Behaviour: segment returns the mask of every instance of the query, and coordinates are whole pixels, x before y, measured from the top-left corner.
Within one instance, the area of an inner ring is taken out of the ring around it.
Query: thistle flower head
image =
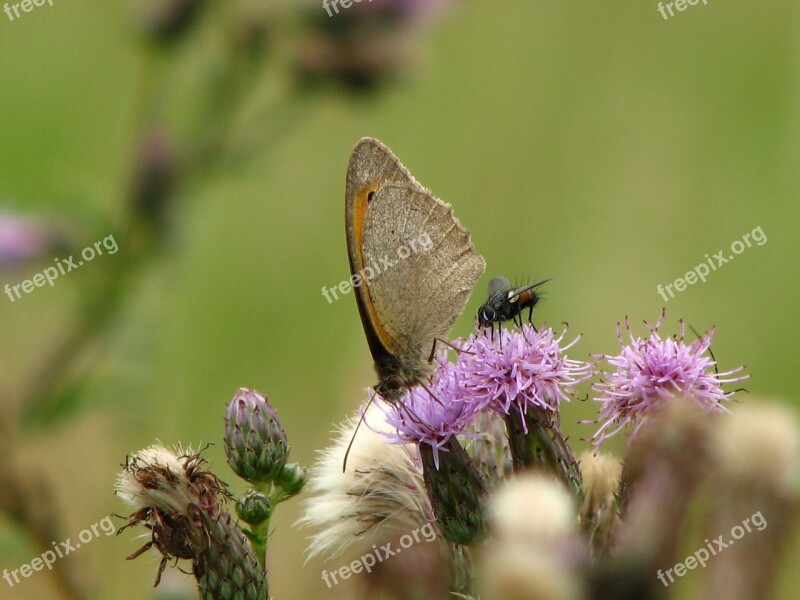
[[[378,429],[365,418],[368,427],[382,434],[389,445],[415,443],[422,469],[425,486],[433,511],[444,536],[455,543],[468,543],[481,535],[484,529],[481,507],[485,493],[485,484],[470,457],[455,437],[458,433],[475,438],[480,436],[467,430],[476,415],[478,407],[466,398],[453,365],[446,360],[446,353],[442,353],[438,358],[439,365],[431,381],[408,389],[395,404],[379,402]]]
[[[299,49],[298,66],[303,80],[310,84],[333,82],[343,84],[352,92],[361,92],[374,89],[383,83],[407,72],[416,61],[419,51],[417,39],[419,30],[446,7],[448,0],[382,0],[349,4],[346,8],[336,2],[325,0],[322,11],[318,2],[309,3],[308,16],[309,32]]]
[[[744,406],[734,412],[714,430],[713,449],[717,464],[715,471],[717,477],[766,494],[773,498],[780,497],[793,497],[796,502],[800,501],[800,422],[793,411],[779,404],[760,403],[755,405]]]
[[[636,434],[648,414],[666,402],[679,397],[692,401],[709,412],[719,412],[728,410],[722,405],[734,392],[723,392],[722,385],[747,379],[749,375],[740,375],[743,366],[719,374],[714,371],[715,362],[708,352],[715,332],[713,328],[690,344],[684,342],[685,324],[680,321],[680,334],[663,340],[658,332],[664,317],[663,311],[655,326],[645,323],[651,334],[644,339],[633,337],[628,319],[624,322],[631,342],[626,345],[623,340],[619,323],[617,327],[617,336],[622,348],[620,355],[605,358],[615,371],[603,374],[604,380],[592,387],[600,396],[595,400],[602,403],[598,420],[604,422],[592,438],[596,448],[630,423],[634,426],[632,436]]]
[[[286,464],[289,450],[286,435],[281,425],[277,413],[267,400],[257,392],[241,387],[228,405],[226,416],[225,439],[225,451],[229,465],[239,476],[250,482],[270,482],[278,476]]]
[[[176,41],[191,28],[205,4],[202,0],[159,0],[149,2],[142,17],[143,28],[156,39],[162,42],[171,42]]]
[[[566,329],[558,336],[549,327],[543,327],[537,332],[532,326],[524,325],[518,332],[501,328],[498,333],[484,328],[473,334],[462,345],[464,352],[459,353],[453,376],[459,383],[463,394],[480,409],[487,409],[507,416],[514,410],[524,415],[530,405],[552,413],[557,412],[561,400],[568,400],[573,393],[574,386],[593,376],[593,365],[567,358],[564,353],[578,341],[579,337],[562,346]]]
[[[470,401],[468,392],[464,390],[461,376],[443,354],[439,356],[439,365],[430,384],[410,387],[396,404],[379,403],[384,413],[380,419],[389,426],[388,430],[382,426],[384,434],[390,443],[400,444],[413,443],[430,445],[433,449],[433,457],[438,467],[438,451],[443,448],[453,436],[459,434],[474,435],[465,431],[472,422],[479,408],[477,404]]]
[[[133,455],[126,463],[124,471],[118,477],[116,491],[119,496],[138,509],[128,517],[127,527],[140,525],[151,531],[151,541],[127,558],[136,558],[152,546],[163,555],[156,581],[157,586],[169,559],[175,558],[191,560],[201,599],[230,600],[237,598],[251,598],[255,600],[268,600],[267,580],[249,543],[222,506],[230,496],[225,485],[208,468],[207,462],[195,453],[178,449],[174,452],[160,445],[154,445]]]
[[[117,495],[130,504],[139,509],[155,509],[167,514],[178,515],[186,515],[191,504],[201,504],[207,507],[217,506],[229,496],[225,484],[208,470],[206,461],[188,447],[185,451],[179,447],[173,451],[158,443],[136,453],[127,460],[124,470],[119,474],[115,488]]]

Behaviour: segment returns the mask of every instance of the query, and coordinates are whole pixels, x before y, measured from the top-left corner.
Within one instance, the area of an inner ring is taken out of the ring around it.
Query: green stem
[[[538,468],[552,474],[573,490],[579,503],[582,501],[584,494],[580,467],[567,440],[561,431],[558,414],[549,412],[537,407],[529,407],[524,414],[514,411],[504,417],[506,425],[514,470],[518,472],[531,468]]]

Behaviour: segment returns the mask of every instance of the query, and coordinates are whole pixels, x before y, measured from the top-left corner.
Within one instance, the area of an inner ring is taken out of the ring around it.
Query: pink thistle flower
[[[409,388],[396,404],[380,403],[389,428],[381,428],[389,443],[402,444],[413,442],[417,444],[427,444],[432,447],[434,460],[438,469],[440,449],[446,451],[445,447],[453,436],[461,434],[477,438],[477,435],[466,431],[473,421],[480,407],[469,400],[469,395],[465,393],[462,378],[453,364],[448,362],[444,353],[437,358],[439,365],[431,381],[424,385],[419,385]]]
[[[617,337],[623,349],[619,355],[605,358],[616,371],[603,374],[604,380],[594,385],[593,389],[602,395],[594,399],[602,404],[597,422],[604,421],[592,438],[595,449],[630,423],[634,426],[631,437],[635,436],[648,415],[664,403],[676,398],[684,398],[711,412],[723,412],[728,410],[721,404],[737,391],[724,392],[722,385],[747,379],[750,375],[738,375],[744,370],[742,366],[719,374],[714,369],[716,362],[708,351],[715,333],[714,328],[690,344],[685,343],[685,324],[680,320],[680,334],[663,340],[658,332],[665,316],[663,312],[654,327],[645,322],[650,334],[646,339],[634,338],[627,317],[624,323],[631,342],[627,345],[623,342],[620,324],[617,324]]]
[[[481,409],[487,409],[506,416],[514,410],[524,417],[529,407],[540,408],[551,414],[556,413],[562,400],[569,400],[574,394],[574,386],[594,376],[594,365],[567,358],[565,352],[579,340],[580,336],[562,346],[567,329],[557,336],[550,327],[543,327],[537,332],[531,325],[524,325],[518,332],[502,328],[496,333],[484,328],[473,334],[463,343],[454,372],[462,387],[462,393]],[[523,417],[523,427],[527,434],[527,426]]]

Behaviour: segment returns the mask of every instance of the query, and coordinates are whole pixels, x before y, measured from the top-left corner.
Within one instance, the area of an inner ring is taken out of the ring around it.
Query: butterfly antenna
[[[348,445],[343,459],[343,466],[342,473],[345,473],[349,454],[351,450],[357,433],[362,423],[364,422],[366,413],[371,405],[374,399],[377,394],[373,391],[372,391],[367,405],[364,409],[360,416],[359,420]]]

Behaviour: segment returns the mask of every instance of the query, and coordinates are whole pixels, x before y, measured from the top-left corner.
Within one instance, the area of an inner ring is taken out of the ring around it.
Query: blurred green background
[[[520,281],[553,276],[537,315],[554,326],[564,321],[584,339],[571,351],[574,358],[616,351],[615,324],[627,315],[642,334],[641,320],[655,321],[665,304],[655,286],[666,285],[759,226],[768,239],[668,301],[664,333],[672,334],[680,317],[701,331],[717,325],[713,349],[722,371],[745,363],[751,376],[744,402],[773,398],[799,406],[792,368],[798,348],[800,167],[800,5],[793,0],[758,3],[702,3],[664,21],[653,2],[472,1],[460,2],[413,37],[418,56],[406,74],[365,93],[330,84],[291,96],[293,45],[302,39],[303,25],[282,16],[292,3],[275,4],[275,26],[264,33],[268,53],[227,141],[247,140],[245,154],[190,177],[177,193],[165,242],[123,290],[122,305],[93,356],[80,407],[53,425],[28,431],[18,443],[26,464],[51,480],[66,535],[72,535],[113,512],[128,512],[111,489],[125,455],[152,443],[216,444],[206,452],[224,479],[243,490],[227,467],[221,445],[224,406],[240,385],[268,394],[289,434],[293,460],[310,465],[337,423],[357,408],[375,377],[354,302],[350,296],[328,305],[320,291],[348,277],[343,220],[344,175],[350,149],[365,134],[382,139],[435,195],[451,203],[487,263],[487,271],[452,334],[467,335],[489,278],[500,273]],[[114,233],[139,132],[140,90],[149,77],[159,80],[158,117],[178,146],[190,146],[194,134],[220,125],[206,115],[202,91],[218,69],[219,28],[241,3],[215,6],[210,18],[154,67],[147,58],[136,3],[56,0],[12,22],[0,13],[0,207],[64,223],[79,248]],[[119,249],[13,303],[0,296],[0,402],[15,404],[46,354],[69,329],[80,294],[99,285],[132,248],[118,232]],[[94,541],[66,560],[88,565],[97,598],[150,598],[158,557],[123,560],[145,541],[130,533]],[[278,509],[270,549],[271,590],[277,599],[335,597],[324,590],[317,561],[304,564],[305,532],[294,527],[302,496]],[[16,568],[40,553],[13,522],[0,517],[0,568]],[[590,437],[595,404],[576,401],[562,411],[566,429],[575,440]],[[38,573],[10,591],[0,582],[2,598],[57,598],[49,577]],[[2,273],[2,285],[26,280],[60,253]],[[798,557],[797,542],[781,582],[782,598],[795,598],[800,576],[789,567]]]

